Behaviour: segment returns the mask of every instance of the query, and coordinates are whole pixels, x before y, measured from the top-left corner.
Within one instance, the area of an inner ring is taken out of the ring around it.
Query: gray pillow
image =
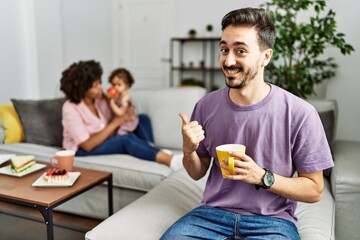
[[[318,113],[322,122],[327,139],[328,143],[332,153],[333,153],[333,149],[335,140],[335,112],[332,110],[328,110],[330,111],[318,112]],[[324,170],[324,174],[326,177],[330,177],[332,168],[330,168]]]
[[[335,135],[335,112],[332,110],[328,110],[330,111],[320,112],[318,113],[319,115],[325,131],[328,142],[329,145],[331,149],[334,147]]]
[[[18,114],[23,127],[25,136],[25,142],[49,146],[54,146],[61,147],[63,138],[62,115],[62,106],[65,101],[65,98],[56,98],[58,99],[40,100],[27,100],[11,99],[12,103],[13,103],[17,113]]]

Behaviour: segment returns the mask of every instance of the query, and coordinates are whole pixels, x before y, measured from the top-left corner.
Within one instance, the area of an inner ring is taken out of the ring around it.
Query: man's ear
[[[270,62],[273,52],[274,51],[270,48],[265,50],[264,49],[263,55],[264,53],[264,58],[262,63],[262,67],[268,66],[266,65]]]

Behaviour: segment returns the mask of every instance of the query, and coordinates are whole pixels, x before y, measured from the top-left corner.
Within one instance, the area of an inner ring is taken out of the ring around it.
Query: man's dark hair
[[[241,9],[233,10],[224,16],[221,23],[223,32],[227,26],[231,25],[236,26],[246,26],[255,27],[258,33],[258,39],[259,45],[261,50],[264,50],[268,48],[273,48],[275,42],[276,36],[276,32],[273,19],[270,13],[266,12],[263,8],[243,8]]]
[[[69,67],[62,72],[62,76],[60,80],[60,90],[63,91],[67,99],[74,103],[80,103],[85,96],[86,92],[91,88],[96,80],[101,80],[101,76],[103,72],[102,68],[99,62],[92,60],[87,61],[79,61],[78,63],[74,63]]]
[[[133,85],[134,81],[134,79],[132,75],[127,69],[123,68],[118,68],[111,72],[111,73],[108,79],[109,83],[112,83],[113,78],[118,77],[122,79],[127,85],[128,83],[129,88]]]

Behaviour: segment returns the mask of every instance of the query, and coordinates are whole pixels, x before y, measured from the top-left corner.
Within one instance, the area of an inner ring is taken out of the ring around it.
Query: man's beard
[[[229,69],[230,70],[238,70],[238,73],[242,73],[242,79],[241,76],[233,77],[234,76],[226,77],[226,75],[223,71],[225,78],[225,82],[228,88],[241,89],[250,83],[252,79],[254,79],[258,72],[258,69],[256,68],[249,68],[245,69],[241,66],[232,66],[228,67],[224,66],[223,69],[225,70]],[[241,82],[236,82],[234,81],[238,80]]]

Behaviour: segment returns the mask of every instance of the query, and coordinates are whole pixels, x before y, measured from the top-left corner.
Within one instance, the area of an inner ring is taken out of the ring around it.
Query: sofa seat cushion
[[[299,220],[297,226],[302,240],[306,239],[311,240],[328,240],[335,239],[335,202],[331,192],[331,187],[328,179],[324,179],[324,185],[325,183],[324,192],[322,198],[319,202],[313,203],[309,203],[299,202],[297,207],[296,214]]]
[[[170,176],[146,194],[108,218],[86,234],[85,238],[88,240],[133,239],[151,240],[160,238],[165,231],[178,219],[200,204],[205,183],[206,177],[196,182],[190,178],[183,168]],[[333,239],[334,235],[334,201],[331,192],[329,183],[326,179],[325,188],[323,197],[320,202],[313,204],[299,203],[296,213],[299,218],[298,227],[301,239],[306,240],[326,240]]]
[[[180,217],[184,215],[192,209],[200,204],[205,183],[205,178],[196,182],[190,178],[184,169],[182,169],[174,173],[145,195],[114,214],[85,235],[86,240],[102,239],[100,240],[121,239],[134,239],[150,240],[159,239],[162,234]]]
[[[4,153],[8,153],[20,155],[34,155],[36,160],[48,162],[50,157],[53,156],[54,153],[60,149],[60,148],[56,147],[52,147],[29,143],[22,142],[22,143],[1,144],[0,145],[0,152]]]
[[[161,182],[166,177],[173,172],[170,168],[162,164],[159,164],[155,162],[138,159],[132,156],[125,154],[116,154],[112,155],[104,155],[80,157],[75,157],[74,166],[93,169],[112,172],[113,174],[113,185],[117,187],[142,191],[143,192],[147,192]],[[37,160],[48,162],[50,158],[59,148],[29,143],[15,143],[11,144],[0,144],[0,152],[5,153],[11,153],[21,155],[34,155]],[[172,150],[176,154],[180,152]]]
[[[170,168],[162,164],[159,164],[155,162],[138,159],[132,156],[124,154],[115,154],[113,155],[104,155],[80,157],[75,157],[75,166],[111,172],[113,173],[113,185],[119,187],[147,192],[148,191],[160,183],[166,177],[173,172]]]

